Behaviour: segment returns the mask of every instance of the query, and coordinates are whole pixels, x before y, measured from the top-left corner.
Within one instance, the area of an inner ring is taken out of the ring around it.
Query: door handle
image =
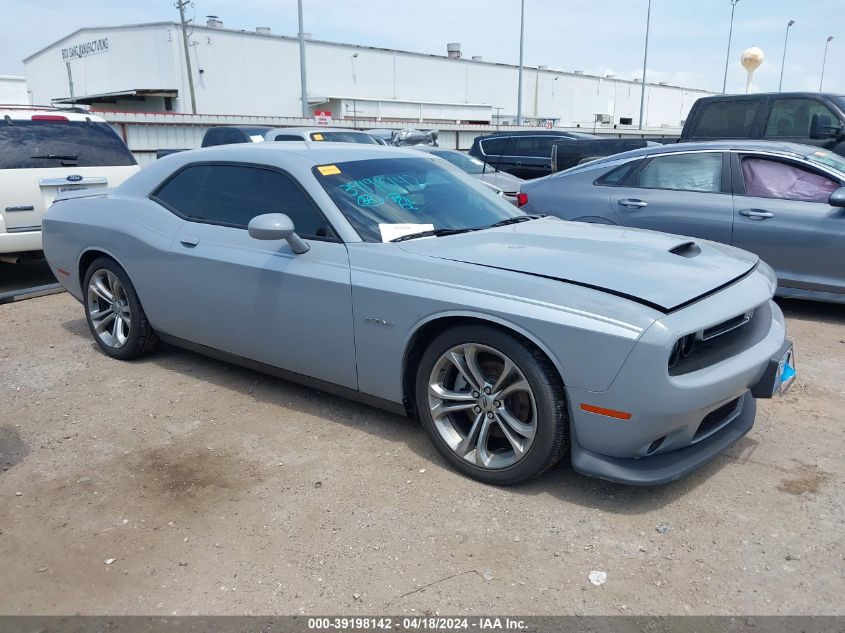
[[[762,220],[774,217],[774,213],[768,211],[757,209],[742,209],[738,211],[739,214],[750,218],[756,220]]]
[[[622,199],[617,201],[619,205],[624,206],[628,208],[643,208],[648,206],[648,203],[642,200],[636,199]]]
[[[190,247],[195,247],[199,242],[199,238],[191,236],[187,236],[180,238],[180,242],[183,246]]]

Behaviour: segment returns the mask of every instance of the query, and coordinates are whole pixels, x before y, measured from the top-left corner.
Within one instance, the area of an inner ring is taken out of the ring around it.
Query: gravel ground
[[[451,472],[430,445],[418,423],[173,348],[131,364],[106,359],[93,344],[78,303],[64,293],[0,306],[0,614],[232,614],[373,613],[408,614],[845,614],[845,489],[842,471],[845,436],[845,307],[784,301],[799,368],[799,380],[784,398],[761,402],[754,430],[715,461],[681,481],[658,488],[636,489],[589,479],[561,466],[527,485],[509,489],[485,486]],[[607,572],[606,583],[596,587],[587,579],[591,571]]]

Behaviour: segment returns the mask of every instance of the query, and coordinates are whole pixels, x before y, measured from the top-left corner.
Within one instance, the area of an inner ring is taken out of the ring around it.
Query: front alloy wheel
[[[432,340],[419,360],[416,377],[415,398],[416,408],[423,425],[438,450],[457,470],[486,483],[508,485],[524,481],[542,473],[558,461],[568,448],[568,426],[564,388],[559,374],[547,356],[531,343],[508,332],[492,326],[473,324],[458,326],[447,330]]]
[[[537,424],[537,410],[532,389],[522,372],[506,355],[490,347],[473,343],[455,346],[441,355],[430,375],[428,404],[434,424],[441,438],[459,457],[476,466],[489,469],[499,469],[511,466],[524,457],[534,440]]]

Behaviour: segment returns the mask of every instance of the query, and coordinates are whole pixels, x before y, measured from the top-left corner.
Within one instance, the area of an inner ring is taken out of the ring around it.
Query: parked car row
[[[151,352],[161,340],[420,418],[436,447],[457,470],[488,483],[512,484],[537,476],[568,453],[577,471],[615,481],[650,485],[670,481],[707,461],[748,432],[754,422],[756,398],[769,398],[789,387],[796,374],[781,312],[772,301],[778,279],[765,260],[774,263],[789,294],[836,299],[842,273],[817,274],[809,264],[843,271],[839,216],[845,203],[843,158],[817,147],[740,142],[654,146],[638,138],[639,149],[601,158],[626,143],[558,132],[504,133],[478,138],[470,155],[415,141],[435,136],[400,132],[390,139],[409,148],[384,147],[385,139],[364,131],[333,128],[226,127],[209,129],[201,149],[175,153],[140,171],[126,146],[105,122],[85,112],[55,110],[11,111],[0,124],[0,138],[15,144],[13,173],[19,178],[43,164],[60,172],[37,173],[38,195],[4,209],[2,235],[15,235],[16,219],[32,212],[21,233],[40,233],[42,211],[44,250],[51,269],[65,288],[82,303],[91,334],[105,354],[124,361]],[[527,182],[511,173],[529,166],[546,176]],[[552,174],[559,160],[585,163]]]

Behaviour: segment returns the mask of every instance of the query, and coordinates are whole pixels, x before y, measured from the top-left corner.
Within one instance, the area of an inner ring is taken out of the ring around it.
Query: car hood
[[[728,285],[749,272],[757,265],[758,257],[750,253],[715,243],[650,231],[545,218],[503,227],[437,238],[409,240],[396,245],[409,253],[539,276],[597,289],[633,300],[665,312],[672,311]]]
[[[505,172],[487,172],[476,176],[481,180],[494,184],[507,193],[514,193],[520,190],[520,186],[523,184],[524,180]]]

